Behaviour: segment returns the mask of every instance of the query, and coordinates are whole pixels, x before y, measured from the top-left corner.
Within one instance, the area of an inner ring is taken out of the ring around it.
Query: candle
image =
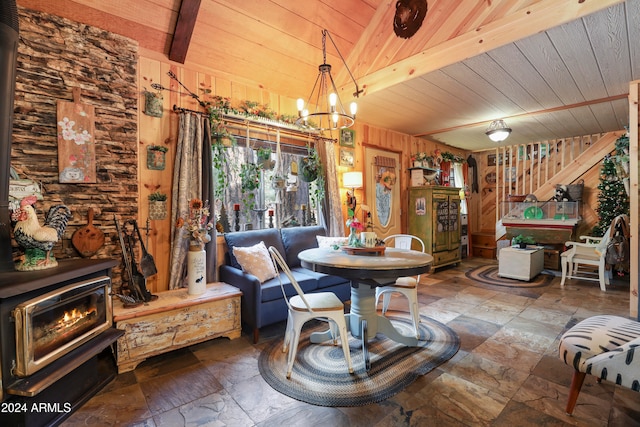
[[[303,211],[306,210],[306,204],[302,204],[301,207],[301,208]]]
[[[236,203],[236,204],[233,205],[233,210],[235,211],[239,211],[240,209],[240,205]]]
[[[272,217],[273,215],[274,217],[274,211],[273,209],[269,209],[268,212],[268,216]]]

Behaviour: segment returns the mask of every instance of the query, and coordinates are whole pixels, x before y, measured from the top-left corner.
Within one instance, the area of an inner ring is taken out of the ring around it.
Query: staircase
[[[589,196],[599,184],[599,172],[603,158],[614,151],[615,141],[626,132],[624,130],[598,135],[550,141],[525,145],[507,146],[496,149],[496,155],[508,160],[498,167],[495,190],[496,221],[498,225],[502,214],[500,210],[501,202],[506,201],[509,194],[532,194],[540,201],[545,201],[554,197],[557,184],[569,184],[584,180],[585,188],[589,189]],[[595,210],[595,199],[589,199],[584,194],[582,206],[583,227],[590,229],[598,219]],[[502,227],[496,226],[499,234]]]

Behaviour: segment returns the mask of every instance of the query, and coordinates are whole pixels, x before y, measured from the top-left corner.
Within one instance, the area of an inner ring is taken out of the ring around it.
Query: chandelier
[[[356,90],[353,95],[356,99],[361,92],[343,57],[339,51],[328,30],[322,29],[322,38],[323,63],[319,65],[319,72],[309,98],[306,102],[301,98],[297,100],[298,117],[296,124],[313,130],[324,131],[351,127],[354,123],[357,109],[357,105],[354,101],[350,105],[349,113],[347,113],[342,102],[338,96],[338,92],[331,73],[331,65],[326,63],[326,41],[327,35],[343,63],[353,82]],[[312,111],[311,105],[315,106]]]
[[[504,141],[508,137],[512,130],[512,129],[507,126],[504,120],[494,120],[487,129],[485,133],[491,140],[495,142],[499,142]]]

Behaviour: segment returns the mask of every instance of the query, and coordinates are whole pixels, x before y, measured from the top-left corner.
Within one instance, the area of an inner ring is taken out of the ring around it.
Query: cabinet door
[[[433,221],[432,223],[433,227],[432,231],[433,241],[433,251],[435,252],[448,250],[450,243],[449,233],[450,221],[450,207],[449,196],[442,194],[433,194],[432,203]]]
[[[449,201],[449,216],[448,221],[449,241],[449,245],[448,249],[454,249],[460,247],[460,205],[461,201],[459,196],[450,195],[448,199]]]
[[[424,241],[426,253],[432,253],[431,240],[432,218],[432,214],[429,203],[430,198],[428,192],[424,190],[413,189],[410,191],[409,210],[409,216],[408,233],[416,236]]]

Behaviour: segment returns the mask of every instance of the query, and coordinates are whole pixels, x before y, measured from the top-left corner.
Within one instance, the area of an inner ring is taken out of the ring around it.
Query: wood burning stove
[[[98,278],[71,284],[22,303],[13,310],[16,339],[16,362],[15,375],[19,377],[29,376],[78,347],[112,326],[112,303],[109,295],[111,280],[107,275]]]
[[[112,346],[123,333],[112,326],[112,303],[110,295],[110,271],[118,262],[108,259],[73,259],[59,261],[59,266],[52,269],[30,272],[4,272],[0,276],[0,401],[9,407],[26,409],[15,413],[0,412],[0,425],[35,426],[58,424],[114,378],[117,372]],[[40,411],[31,409],[41,407],[65,409],[60,411]]]

